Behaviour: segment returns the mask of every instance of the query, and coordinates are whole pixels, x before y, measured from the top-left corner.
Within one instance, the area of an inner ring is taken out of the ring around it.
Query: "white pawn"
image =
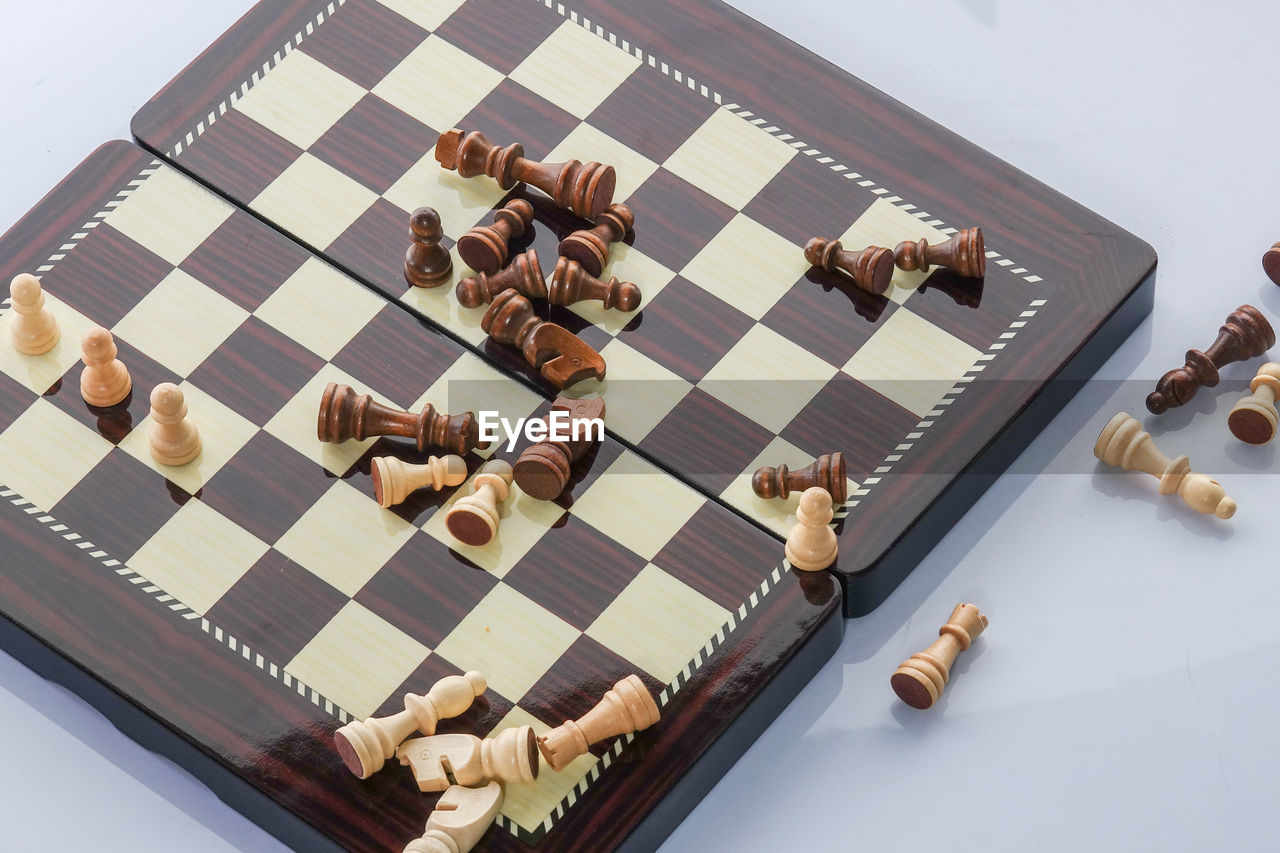
[[[132,387],[131,377],[126,367],[117,357],[117,349],[110,331],[101,327],[93,327],[86,332],[81,341],[84,366],[80,379],[82,397],[90,406],[109,407],[118,404],[128,396]]]
[[[831,565],[837,556],[838,544],[835,532],[828,526],[833,517],[831,495],[822,487],[810,487],[802,493],[797,510],[797,524],[790,530],[785,547],[785,555],[793,567],[805,571],[819,571]]]
[[[45,298],[39,280],[31,274],[22,273],[12,279],[10,287],[13,308],[16,314],[11,325],[11,331],[15,348],[22,353],[30,355],[40,355],[52,349],[59,340],[60,334],[56,319],[45,303]]]
[[[384,508],[403,502],[412,492],[427,486],[437,491],[443,488],[457,486],[465,481],[468,475],[466,461],[458,455],[450,454],[442,457],[430,456],[425,464],[411,464],[394,457],[376,457],[370,462],[376,501]]]
[[[150,453],[159,464],[175,466],[185,464],[195,458],[201,452],[201,439],[196,425],[187,416],[187,408],[182,391],[176,384],[166,382],[158,385],[153,389],[150,398],[152,424],[149,435]]]
[[[493,459],[482,465],[473,482],[474,492],[457,500],[445,517],[445,525],[453,537],[465,544],[477,547],[487,545],[496,535],[500,518],[498,504],[506,500],[513,478],[513,467],[504,460]]]

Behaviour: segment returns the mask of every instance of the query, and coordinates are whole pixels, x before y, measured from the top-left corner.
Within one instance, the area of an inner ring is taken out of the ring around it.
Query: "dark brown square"
[[[371,387],[401,393],[396,405],[408,405],[435,383],[462,354],[460,347],[450,339],[397,306],[388,305],[378,312],[331,360],[333,364]]]
[[[236,109],[231,109],[224,114],[175,159],[178,164],[241,204],[247,204],[283,173],[301,155],[302,150]]]
[[[121,338],[116,338],[117,358],[128,368],[132,382],[130,394],[121,402],[109,408],[90,407],[81,396],[80,381],[84,366],[81,362],[73,365],[62,378],[58,386],[49,390],[45,396],[56,406],[90,428],[96,430],[113,444],[119,444],[137,424],[141,423],[150,412],[149,392],[157,385],[164,382],[180,383],[182,378],[138,350]]]
[[[815,268],[808,271],[770,310],[760,322],[836,367],[843,367],[898,306],[891,300],[862,290],[848,276]]]
[[[435,734],[460,733],[484,736],[503,720],[516,704],[489,687],[481,696],[477,697],[466,711],[457,717],[443,719],[438,722]],[[404,709],[403,696],[408,693],[425,694],[440,679],[450,676],[464,674],[462,670],[438,654],[432,653],[418,667],[384,702],[371,716],[378,717],[396,713]]]
[[[904,302],[904,307],[976,348],[985,352],[1009,327],[1038,295],[1034,288],[1006,271],[989,265],[985,279],[965,279],[946,269],[935,269],[915,293]]]
[[[206,614],[209,621],[230,632],[242,642],[278,664],[284,664],[293,659],[348,601],[347,597],[321,579],[274,550],[268,550],[219,600]]]
[[[52,294],[98,324],[110,329],[130,311],[173,270],[173,266],[108,224],[100,223],[42,278],[42,285]]]
[[[734,216],[736,212],[727,205],[663,168],[659,168],[626,200],[635,215],[635,248],[674,271],[682,270]]]
[[[649,302],[619,336],[625,343],[687,380],[696,383],[750,330],[754,322],[750,317],[707,291],[677,276]]]
[[[436,33],[467,53],[505,74],[509,74],[565,20],[541,4],[535,3],[512,3],[508,0],[469,0],[437,29]]]
[[[845,455],[848,476],[859,482],[882,464],[885,458],[919,420],[915,415],[844,373],[838,373],[782,431],[781,437],[814,456],[839,451]]]
[[[637,671],[634,665],[590,637],[583,635],[576,640],[519,702],[520,706],[552,728],[566,721],[578,719],[598,704],[615,683],[632,674],[638,675],[656,700],[665,686],[646,673]],[[591,748],[598,756],[614,746],[612,738]]]
[[[715,103],[653,69],[641,65],[587,118],[589,123],[636,151],[659,163],[665,162],[717,109]]]
[[[728,610],[735,611],[781,561],[781,552],[776,541],[767,533],[747,526],[722,506],[707,501],[654,558],[655,564]]]
[[[793,158],[755,197],[742,211],[753,219],[798,245],[803,245],[813,236],[836,240],[877,198],[867,189],[807,157],[799,156]]]
[[[494,145],[505,146],[517,141],[523,146],[527,157],[536,160],[543,160],[580,122],[574,116],[509,79],[504,79],[460,122],[459,127],[465,131],[480,130]]]
[[[695,388],[641,441],[640,450],[662,461],[695,486],[714,495],[720,494],[764,449],[775,436],[769,431],[699,388]]]
[[[113,449],[50,511],[53,516],[81,534],[116,559],[127,562],[180,508],[163,476],[119,449]]]
[[[427,31],[374,0],[349,0],[301,43],[301,50],[366,89],[371,89],[394,68],[428,36]]]
[[[305,249],[284,237],[243,211],[236,211],[180,265],[183,270],[248,311],[254,311],[311,256]]]
[[[410,242],[409,215],[385,199],[378,199],[326,249],[324,254],[336,264],[346,269],[359,272],[359,277],[385,295],[397,298],[409,286],[404,276],[405,254]],[[454,242],[445,236],[440,244],[450,249]]]
[[[421,158],[425,146],[432,144],[440,131],[428,127],[375,95],[367,94],[310,147],[309,152],[381,196]]]
[[[0,373],[0,433],[5,430],[37,399],[38,395],[21,385],[6,374]]]

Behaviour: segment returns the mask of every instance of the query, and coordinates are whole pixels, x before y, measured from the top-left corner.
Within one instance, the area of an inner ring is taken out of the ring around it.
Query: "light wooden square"
[[[705,499],[693,490],[658,469],[632,451],[626,451],[573,503],[571,513],[646,559],[652,559],[704,504]]]
[[[676,676],[726,623],[730,615],[728,611],[651,563],[624,589],[587,630],[586,634],[664,683],[671,683]]]
[[[383,194],[384,198],[406,213],[406,236],[409,216],[416,207],[427,205],[437,210],[444,233],[455,241],[482,220],[487,221],[492,208],[507,194],[496,181],[485,176],[463,178],[454,171],[444,169],[434,157],[434,147],[403,175]],[[452,287],[444,285],[436,290],[451,293]]]
[[[196,425],[200,433],[202,447],[199,455],[188,463],[178,466],[163,465],[154,460],[149,450],[149,434],[153,421],[149,414],[135,426],[119,445],[120,449],[157,471],[190,494],[195,494],[257,434],[258,428],[248,420],[188,381],[180,383],[188,409],[188,416]],[[149,394],[149,389],[135,389],[135,393]]]
[[[501,813],[527,831],[532,832],[538,828],[600,759],[588,752],[575,759],[557,773],[547,763],[542,763],[537,781],[527,784],[507,786]],[[495,737],[504,730],[521,726],[531,726],[536,735],[542,735],[550,728],[523,708],[515,707],[495,726],[488,736]]]
[[[345,275],[317,258],[311,257],[253,312],[256,316],[325,359],[331,359],[386,305],[385,301],[373,292],[357,284]]]
[[[289,54],[234,104],[235,108],[293,144],[304,150],[310,147],[367,94],[364,88],[305,53],[294,51]]]
[[[460,498],[474,492],[474,477],[457,489],[440,510],[432,514],[423,525],[424,532],[498,578],[504,577],[547,533],[565,511],[555,502],[534,499],[513,485],[506,500],[498,507],[500,518],[498,534],[487,545],[479,547],[464,544],[455,539],[445,527],[445,515]]]
[[[883,247],[893,251],[901,241],[925,238],[931,244],[939,243],[949,239],[947,235],[932,227],[925,224],[925,220],[914,216],[882,198],[878,198],[839,238],[845,249],[855,251],[873,245]],[[895,267],[889,288],[884,295],[901,305],[928,276],[931,268],[907,272]]]
[[[335,475],[342,476],[377,438],[350,440],[340,443],[321,442],[318,436],[319,405],[324,389],[329,382],[349,385],[359,393],[370,393],[378,402],[389,403],[390,398],[373,389],[369,389],[348,374],[331,364],[326,364],[311,380],[280,409],[264,427],[265,431],[279,439],[291,448]]]
[[[512,79],[583,120],[610,95],[641,64],[639,59],[570,21],[566,21],[546,39],[509,75]]]
[[[477,670],[485,674],[489,686],[501,695],[516,703],[551,667],[580,635],[579,631],[547,610],[505,584],[499,583],[475,606],[437,647],[436,652],[461,670]]]
[[[606,378],[600,383],[583,383],[584,388],[590,387],[608,400],[605,415],[606,427],[638,444],[692,391],[693,385],[616,337],[602,349],[601,354],[607,365]]]
[[[85,332],[95,325],[91,320],[46,291],[45,304],[55,317],[59,330],[59,339],[51,350],[41,355],[28,355],[18,352],[12,342],[12,325],[18,314],[11,309],[6,309],[0,316],[0,371],[7,375],[37,394],[42,394],[79,362],[82,354],[80,342]],[[80,374],[76,372],[68,381],[78,383]]]
[[[657,296],[677,274],[626,243],[616,243],[611,248],[611,256],[600,278],[606,282],[612,277],[635,283],[641,289],[642,301],[637,311],[641,310]],[[616,336],[636,318],[636,311],[625,312],[614,309],[605,310],[601,302],[593,300],[574,304],[570,309],[594,325],[602,328],[610,334]]]
[[[742,214],[738,214],[691,260],[681,273],[684,277],[755,319],[760,320],[810,268],[801,248]]]
[[[128,342],[164,366],[184,377],[191,373],[231,335],[249,316],[247,311],[182,270],[174,269],[111,329],[114,335]]]
[[[274,545],[276,549],[346,595],[354,597],[371,577],[415,534],[415,528],[398,516],[383,508],[345,481],[338,479]]]
[[[287,672],[357,718],[368,718],[396,691],[431,653],[429,649],[355,601],[349,601],[284,668]]]
[[[844,366],[844,371],[886,397],[920,417],[924,417],[978,359],[980,351],[905,308],[898,308]]]
[[[786,166],[796,152],[794,148],[726,109],[718,109],[664,163],[665,168],[739,211]]]
[[[318,158],[305,152],[251,202],[250,207],[263,217],[276,223],[289,233],[318,250],[324,250],[361,216],[378,198],[377,194]]]
[[[756,323],[705,375],[699,383],[700,388],[775,434],[780,433],[837,372],[835,368],[797,344],[765,326]]]
[[[488,307],[486,303],[474,308],[465,308],[458,303],[455,294],[456,282],[475,273],[462,260],[455,245],[450,251],[453,264],[453,276],[441,286],[428,288],[413,286],[404,281],[405,291],[398,296],[399,301],[419,312],[474,346],[479,346],[488,336],[481,327],[481,321]]]
[[[584,121],[572,131],[544,158],[548,162],[563,162],[574,158],[584,162],[596,161],[614,166],[617,180],[614,196],[614,202],[626,201],[656,170],[659,165]]]
[[[464,0],[377,0],[383,5],[427,30],[434,30],[452,15]]]
[[[456,125],[502,81],[503,75],[473,56],[436,35],[431,35],[407,56],[372,89],[374,94],[438,132],[442,132]]]
[[[178,265],[232,214],[234,208],[230,204],[171,168],[163,166],[143,181],[104,221],[171,264]]]
[[[785,537],[796,522],[795,513],[798,504],[800,492],[794,492],[786,499],[764,499],[755,495],[751,485],[752,474],[761,466],[776,467],[783,463],[793,470],[807,467],[815,458],[780,437],[776,437],[743,472],[737,476],[721,494],[721,498],[730,505],[738,508],[774,532]],[[854,480],[846,479],[847,494],[852,495],[859,486]]]
[[[37,399],[0,436],[0,483],[13,489],[42,509],[49,510],[73,489],[112,449],[111,444],[96,432],[83,425],[44,399]]]
[[[267,552],[269,546],[198,499],[190,499],[126,561],[129,567],[202,616]]]

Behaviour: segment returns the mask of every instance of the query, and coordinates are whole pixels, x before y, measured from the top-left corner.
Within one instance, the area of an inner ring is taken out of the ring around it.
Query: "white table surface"
[[[1280,236],[1280,171],[1276,164],[1279,5],[1239,0],[1200,5],[1149,0],[1030,3],[972,0],[890,3],[734,0],[744,11],[1148,240],[1161,256],[1154,314],[879,610],[849,624],[839,652],[670,838],[664,850],[1274,850],[1280,708],[1277,541],[1269,522],[1277,487],[1275,447],[1247,448],[1230,438],[1224,420],[1240,385],[1208,392],[1152,424],[1161,447],[1220,477],[1241,508],[1231,522],[1199,516],[1157,495],[1150,477],[1102,472],[1091,457],[1092,440],[1111,413],[1123,408],[1139,416],[1152,380],[1178,363],[1185,348],[1208,346],[1226,313],[1244,301],[1280,318],[1280,291],[1260,273],[1259,254]],[[132,113],[251,5],[249,0],[73,2],[8,4],[0,109],[0,230],[17,220],[97,145],[127,134]],[[185,771],[137,746],[81,700],[0,654],[0,849],[40,851],[82,846],[130,851],[280,851],[284,847],[226,806]],[[897,662],[926,644],[958,600],[976,601],[991,618],[989,631],[961,661],[941,706],[922,714],[897,703],[886,682]],[[1239,381],[1256,363],[1224,374]]]

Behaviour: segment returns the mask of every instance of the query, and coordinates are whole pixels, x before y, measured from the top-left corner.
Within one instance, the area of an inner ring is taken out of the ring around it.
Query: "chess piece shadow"
[[[889,303],[889,298],[874,294],[859,288],[849,276],[825,270],[820,267],[811,267],[804,275],[809,282],[819,285],[826,292],[837,290],[846,296],[852,304],[856,313],[871,323],[877,322]]]
[[[1243,467],[1258,471],[1263,471],[1271,469],[1274,463],[1276,452],[1276,438],[1264,445],[1256,445],[1248,444],[1237,439],[1233,436],[1229,436],[1226,440],[1225,454],[1230,460]]]
[[[132,399],[132,389],[124,399],[112,407],[99,407],[86,403],[86,409],[98,419],[96,425],[99,433],[114,445],[118,445],[133,429],[133,416],[129,409]]]
[[[1213,515],[1200,513],[1185,504],[1177,494],[1161,495],[1157,492],[1152,478],[1136,471],[1120,471],[1099,461],[1091,477],[1091,484],[1094,490],[1112,499],[1143,501],[1152,505],[1159,521],[1177,521],[1189,532],[1198,536],[1224,541],[1234,537],[1234,525],[1228,520],[1220,519]]]
[[[1216,388],[1203,388],[1185,405],[1167,410],[1159,415],[1152,415],[1143,408],[1142,415],[1143,428],[1155,438],[1184,429],[1197,417],[1212,416],[1218,408],[1218,398],[1222,395],[1224,383],[1220,383]]]
[[[946,268],[938,268],[918,287],[918,292],[936,291],[949,297],[959,306],[975,309],[979,308],[984,288],[985,278],[965,278]]]

